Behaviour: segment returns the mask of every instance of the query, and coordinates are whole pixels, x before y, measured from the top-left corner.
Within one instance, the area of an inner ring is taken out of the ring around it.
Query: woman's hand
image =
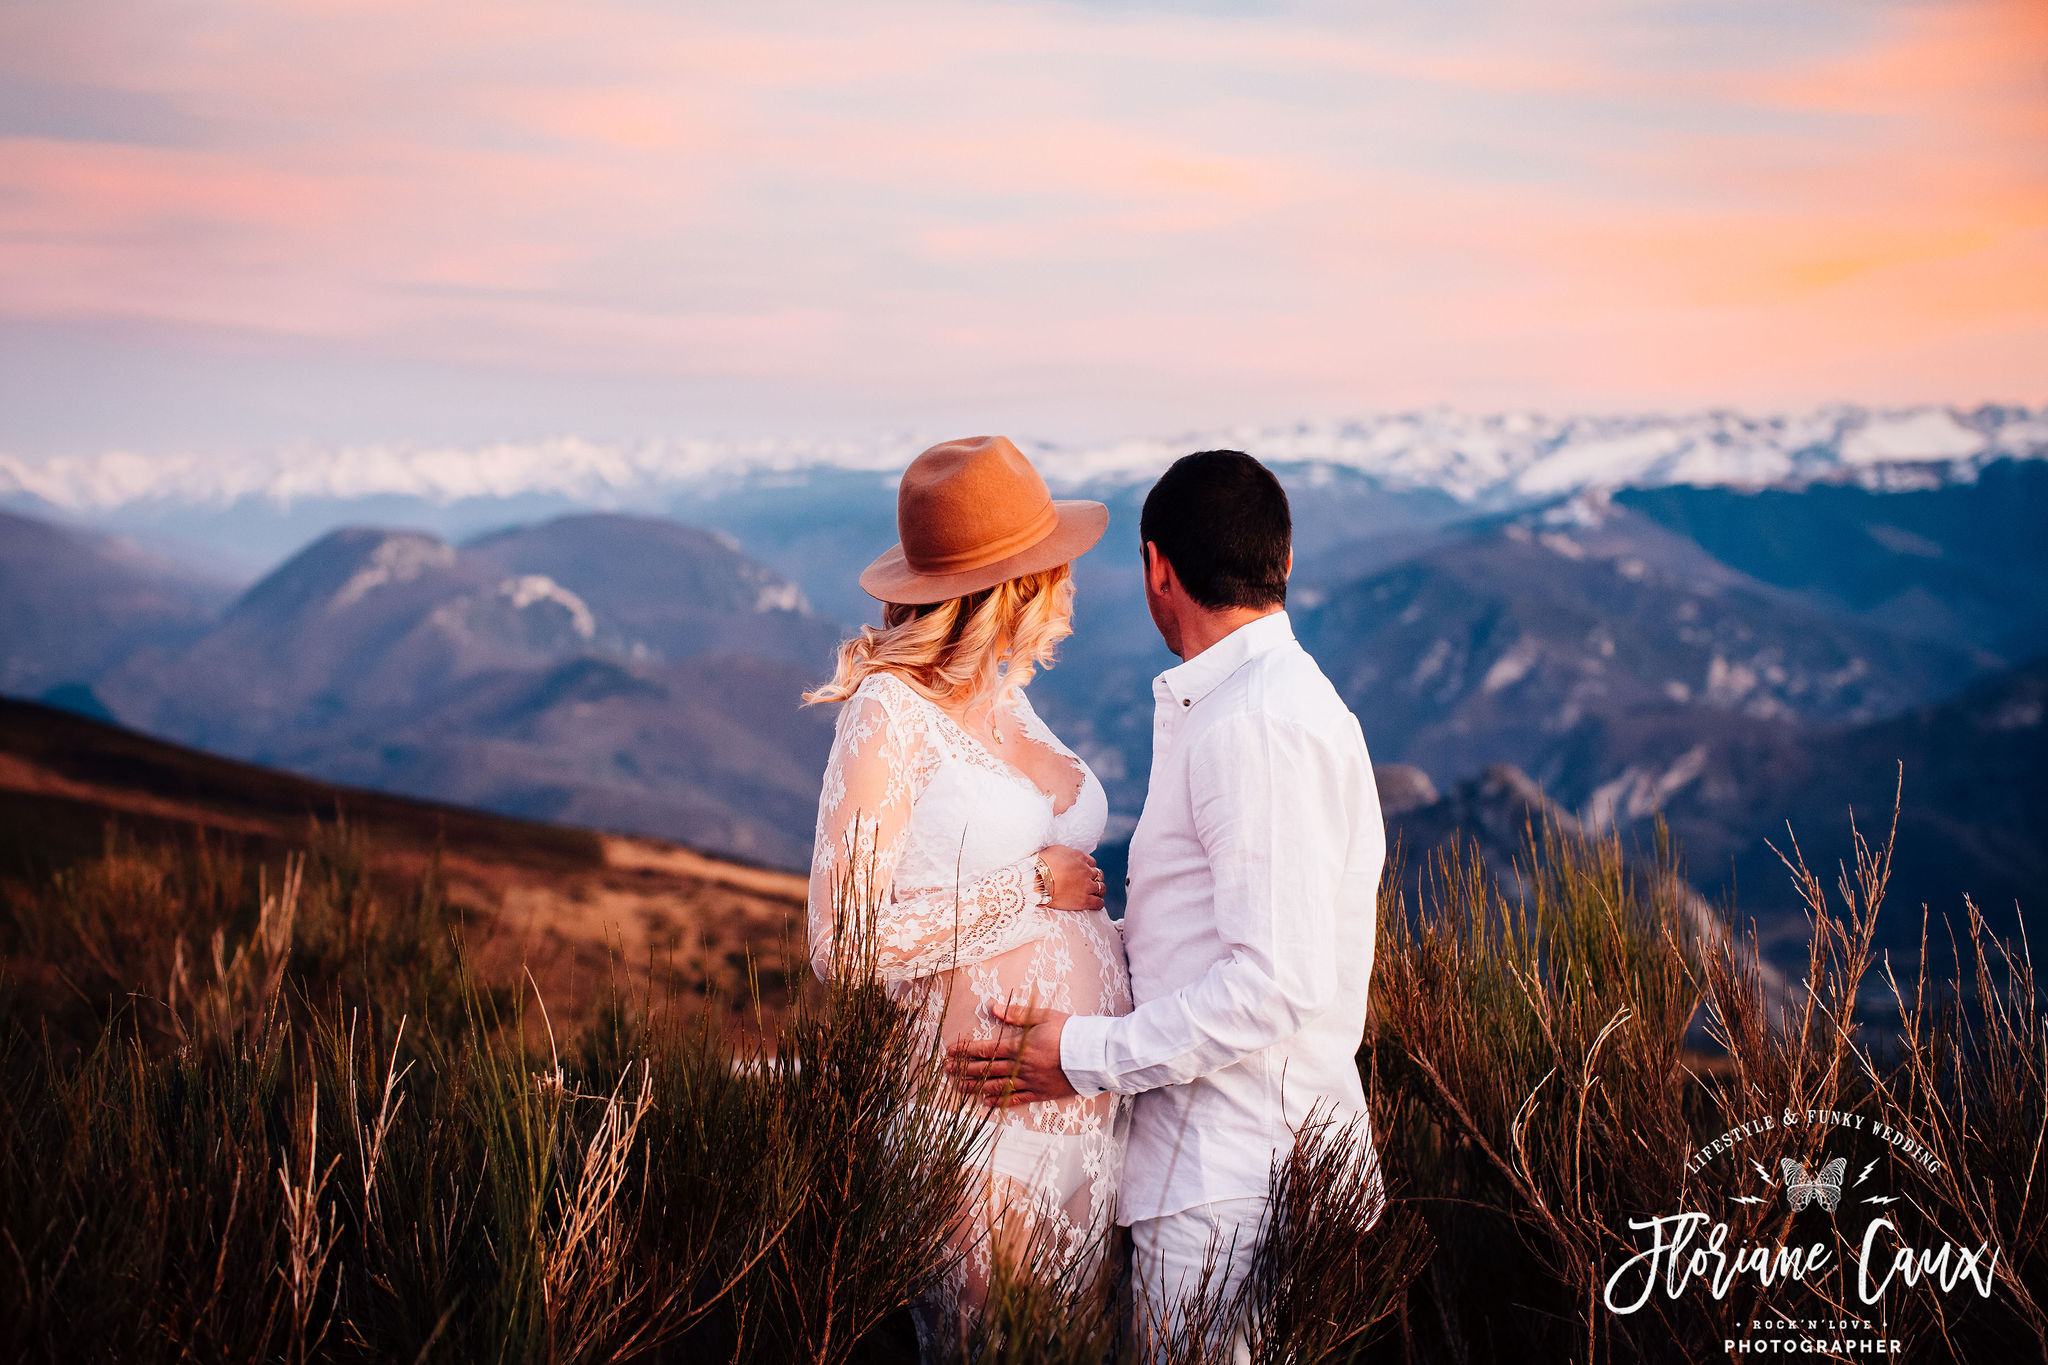
[[[1070,847],[1055,845],[1042,849],[1038,855],[1051,874],[1048,903],[1054,909],[1070,911],[1093,911],[1103,909],[1104,878],[1091,855]]]

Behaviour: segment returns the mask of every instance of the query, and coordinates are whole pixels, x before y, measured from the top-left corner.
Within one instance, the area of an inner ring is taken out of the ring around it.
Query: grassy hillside
[[[580,1015],[612,987],[696,990],[711,981],[738,995],[753,961],[773,1007],[780,1008],[785,963],[802,966],[803,879],[656,841],[506,818],[473,810],[335,786],[187,749],[38,704],[0,699],[0,892],[19,903],[40,898],[53,879],[104,857],[111,836],[141,860],[187,860],[201,847],[233,863],[242,882],[300,852],[361,861],[366,894],[402,901],[432,867],[452,918],[462,921],[471,951],[489,967],[527,967],[543,985],[552,1008]],[[118,982],[123,991],[151,983]]]
[[[617,946],[657,947],[657,907],[684,937],[728,914],[730,952],[762,943],[796,911],[794,880],[668,848],[339,791],[175,750],[37,707],[6,711],[7,860],[0,908],[0,1358],[45,1361],[907,1362],[917,1357],[905,1306],[966,1253],[980,1119],[952,1098],[914,1011],[878,987],[871,907],[842,897],[840,954],[829,984],[790,991],[764,972],[704,1010],[740,974],[717,951],[633,977]],[[1355,1126],[1309,1125],[1272,1171],[1274,1219],[1243,1302],[1260,1362],[1718,1361],[1738,1339],[1790,1354],[1818,1335],[1881,1336],[1917,1360],[2048,1359],[2048,1006],[2023,947],[1998,944],[1973,914],[1955,981],[1891,980],[1875,946],[1889,882],[1889,846],[1860,844],[1838,892],[1800,877],[1812,931],[1801,993],[1782,1000],[1724,933],[1708,933],[1673,871],[1555,826],[1526,831],[1513,891],[1455,840],[1416,878],[1390,877],[1379,900],[1372,1017],[1360,1054],[1378,1157]],[[985,1317],[964,1327],[957,1359],[1014,1365],[1221,1360],[1213,1342],[1185,1331],[1146,1351],[1152,1326],[1121,1315],[1114,1256],[1099,1275],[1075,1247],[1008,1243]],[[1647,1220],[1699,1212],[1735,1247],[1825,1246],[1840,1254],[1816,1275],[1642,1275]],[[1903,1243],[1949,1259],[1872,1307],[1859,1298],[1850,1256],[1880,1219]],[[1836,1171],[1840,1206],[1788,1204],[1789,1166]]]

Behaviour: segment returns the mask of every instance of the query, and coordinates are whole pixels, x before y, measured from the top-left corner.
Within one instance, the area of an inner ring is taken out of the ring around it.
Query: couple
[[[834,677],[806,700],[843,703],[821,797],[809,906],[812,960],[822,975],[831,964],[836,912],[852,877],[877,902],[880,973],[896,995],[922,1003],[956,1082],[995,1111],[962,1268],[918,1316],[928,1348],[976,1308],[1002,1249],[1052,1235],[1084,1257],[1114,1219],[1131,1228],[1135,1322],[1168,1331],[1215,1244],[1229,1289],[1245,1277],[1260,1235],[1270,1170],[1313,1107],[1346,1121],[1366,1110],[1355,1058],[1364,1025],[1385,834],[1361,727],[1293,635],[1283,607],[1292,560],[1290,508],[1277,478],[1245,453],[1210,450],[1178,460],[1147,495],[1139,527],[1146,596],[1154,624],[1182,663],[1155,678],[1152,777],[1130,850],[1126,916],[1118,925],[1103,912],[1103,877],[1090,855],[1106,824],[1106,796],[1091,770],[1033,711],[1025,687],[1070,630],[1073,561],[1101,538],[1109,513],[1100,502],[1053,501],[1042,478],[1010,441],[996,436],[943,443],[917,457],[900,483],[897,544],[862,573],[861,586],[885,604],[884,623],[841,645]]]

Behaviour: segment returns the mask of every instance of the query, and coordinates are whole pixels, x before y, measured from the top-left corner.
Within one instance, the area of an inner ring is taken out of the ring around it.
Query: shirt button
[[[1124,884],[1127,889],[1130,885],[1131,879],[1129,875],[1127,875],[1124,880]]]
[[[1191,706],[1191,699],[1184,699],[1182,700],[1182,704],[1185,708]]]

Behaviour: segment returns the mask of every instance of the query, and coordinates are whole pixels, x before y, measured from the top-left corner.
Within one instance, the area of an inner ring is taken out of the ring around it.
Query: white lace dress
[[[1105,913],[1061,911],[1039,903],[1034,856],[1049,844],[1093,851],[1105,825],[1107,802],[1096,776],[1040,720],[1021,691],[1012,694],[1006,715],[1012,744],[1036,744],[1063,756],[1079,774],[1078,789],[1051,794],[997,755],[896,674],[871,674],[842,708],[823,783],[811,881],[809,926],[812,963],[822,977],[832,964],[835,895],[877,896],[880,974],[898,999],[919,1000],[946,1047],[961,1038],[993,1038],[999,1029],[986,1007],[997,1002],[1033,1003],[1069,1014],[1125,1015],[1132,1000],[1121,935]],[[998,1112],[986,1151],[987,1179],[967,1262],[937,1304],[922,1305],[920,1328],[979,1302],[989,1271],[988,1221],[1001,1216],[1007,1242],[1014,1227],[1006,1210],[1029,1207],[1037,1231],[1061,1238],[1075,1255],[1086,1255],[1111,1218],[1123,1144],[1124,1098],[1107,1094],[1018,1106]]]

